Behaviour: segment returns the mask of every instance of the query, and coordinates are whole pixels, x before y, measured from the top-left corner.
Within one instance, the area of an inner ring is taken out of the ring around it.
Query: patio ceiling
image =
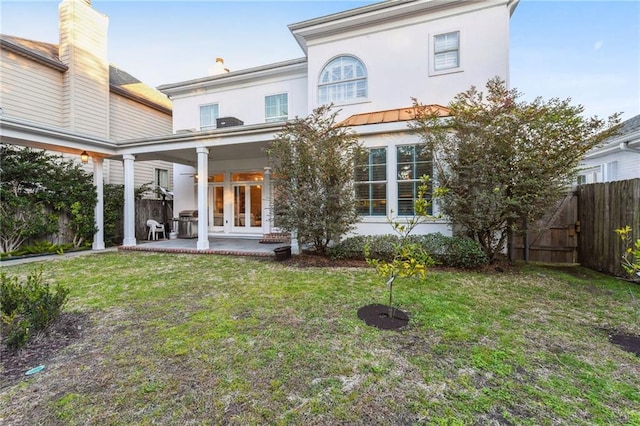
[[[206,131],[180,133],[156,137],[118,142],[115,158],[121,158],[125,154],[135,155],[137,161],[163,160],[193,166],[197,164],[196,148],[205,147],[209,148],[209,157],[213,160],[227,160],[253,158],[259,158],[267,155],[264,151],[282,128],[282,123],[262,124],[224,128]]]
[[[194,166],[198,163],[196,149],[203,146],[209,148],[211,160],[229,160],[243,158],[260,158],[266,155],[264,149],[268,147],[276,134],[282,129],[282,123],[273,123],[218,129],[208,131],[180,133],[133,140],[117,141],[86,135],[81,135],[65,129],[26,121],[18,118],[0,115],[0,136],[3,143],[25,146],[78,155],[85,150],[92,156],[120,160],[124,154],[134,155],[137,161],[161,160]]]

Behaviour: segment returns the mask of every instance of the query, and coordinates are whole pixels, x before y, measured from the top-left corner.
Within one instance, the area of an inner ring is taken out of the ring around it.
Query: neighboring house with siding
[[[108,18],[93,9],[89,0],[67,0],[60,3],[59,12],[60,44],[53,44],[0,34],[0,104],[3,116],[43,130],[61,130],[80,137],[87,136],[114,141],[171,133],[172,125],[172,102],[162,94],[109,63],[107,59],[107,34]],[[74,148],[12,140],[3,137],[1,141],[49,149],[79,161],[79,154],[85,149],[93,157],[102,157],[105,183],[124,184],[122,160],[110,160],[106,153],[92,152],[90,146]],[[135,186],[148,183],[172,186],[173,165],[167,161],[137,162]],[[93,172],[93,165],[85,164],[86,171]]]
[[[578,184],[606,182],[640,178],[640,114],[621,123],[618,133],[608,139],[585,155],[578,176]]]

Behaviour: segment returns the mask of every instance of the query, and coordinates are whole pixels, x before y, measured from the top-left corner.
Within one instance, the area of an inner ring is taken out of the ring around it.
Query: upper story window
[[[367,76],[365,66],[357,59],[350,56],[340,56],[329,62],[321,71],[318,86],[318,100],[320,104],[335,103],[343,103],[367,99]]]
[[[265,122],[271,122],[286,121],[288,118],[288,96],[287,92],[282,94],[272,95],[265,97]]]
[[[207,130],[216,128],[216,121],[219,116],[219,107],[217,103],[216,104],[200,105],[200,130]]]
[[[441,71],[453,69],[460,67],[460,35],[459,31],[452,32],[443,34],[435,35],[433,39],[434,46],[433,69],[435,71]]]

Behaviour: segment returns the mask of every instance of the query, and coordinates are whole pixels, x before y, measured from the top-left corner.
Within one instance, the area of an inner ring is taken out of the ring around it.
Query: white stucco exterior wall
[[[318,105],[317,85],[321,70],[332,59],[341,55],[353,55],[362,61],[368,72],[368,99],[364,102],[339,106],[343,110],[340,116],[344,118],[357,113],[407,107],[411,105],[411,98],[415,97],[423,103],[447,105],[456,94],[475,85],[481,88],[491,78],[497,76],[508,80],[509,17],[508,10],[504,5],[479,9],[478,4],[435,14],[428,14],[396,22],[380,24],[334,36],[311,40],[308,44],[309,110]],[[460,31],[460,67],[454,70],[436,73],[432,70],[433,54],[432,48],[434,35]],[[492,2],[476,2],[487,4]]]
[[[186,96],[173,96],[173,114],[174,132],[191,129],[200,130],[200,106],[217,103],[219,107],[219,117],[234,117],[240,119],[245,125],[265,123],[265,96],[288,93],[288,110],[289,118],[307,115],[307,79],[305,74],[281,79],[271,78],[267,80],[257,79],[252,81],[221,87],[216,86],[199,90]]]

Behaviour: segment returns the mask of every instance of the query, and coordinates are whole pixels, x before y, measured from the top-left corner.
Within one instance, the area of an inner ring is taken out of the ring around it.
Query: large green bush
[[[439,233],[408,236],[409,241],[422,247],[439,265],[461,268],[476,268],[488,264],[488,259],[478,243],[468,238],[446,236]],[[356,236],[348,238],[333,246],[330,251],[331,257],[342,259],[365,259],[365,247],[369,247],[369,257],[385,260],[389,260],[393,253],[394,244],[398,243],[399,239],[398,235],[388,234],[390,235],[366,236]]]
[[[391,260],[393,253],[395,244],[399,243],[399,236],[391,234],[384,235],[364,236],[356,236],[348,238],[335,245],[330,248],[330,256],[337,259],[354,259],[365,260],[365,247],[369,247],[369,257],[384,260]]]
[[[52,325],[58,318],[64,305],[67,301],[70,290],[58,283],[53,287],[43,281],[41,268],[28,276],[25,283],[20,282],[18,278],[9,276],[4,272],[0,272],[0,308],[2,337],[8,347],[14,349],[22,347],[27,343],[30,336],[37,332],[44,331]]]
[[[412,236],[412,240],[421,246],[441,265],[459,268],[477,268],[486,264],[490,261],[479,244],[475,241],[468,238],[460,237],[451,237],[443,235],[440,233],[433,233],[431,234]]]
[[[2,163],[0,170],[0,244],[0,252],[13,252],[29,241],[44,240],[55,234],[61,233],[73,243],[74,247],[82,247],[84,242],[91,239],[96,230],[94,222],[94,209],[97,199],[96,191],[90,174],[86,173],[80,165],[59,155],[55,155],[43,150],[0,144],[0,156]],[[60,217],[68,219],[65,229],[60,229],[59,222]]]

